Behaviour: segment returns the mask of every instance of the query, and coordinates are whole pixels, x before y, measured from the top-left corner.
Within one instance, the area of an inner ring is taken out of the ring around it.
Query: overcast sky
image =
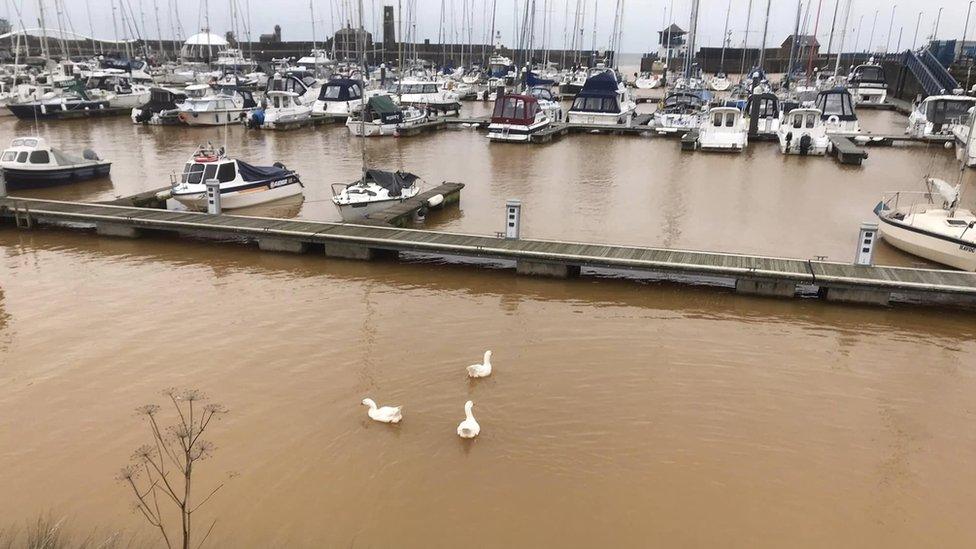
[[[923,11],[918,34],[918,44],[934,32],[938,10],[943,7],[937,34],[938,39],[962,39],[969,4],[974,4],[968,37],[976,38],[976,4],[963,0],[898,0],[893,17],[891,0],[852,0],[845,49],[868,49],[873,26],[873,48],[895,50],[901,34],[901,49],[912,46],[919,14]],[[62,27],[87,35],[110,39],[114,37],[112,7],[114,3],[119,36],[123,35],[118,6],[121,1],[134,12],[137,24],[150,39],[157,36],[155,9],[158,5],[162,36],[172,36],[177,8],[185,36],[197,32],[203,25],[204,0],[43,0],[47,27],[58,29],[57,8],[62,8]],[[283,40],[307,40],[313,38],[309,0],[209,0],[210,26],[218,35],[231,28],[231,3],[238,7],[238,29],[249,14],[252,36],[270,32],[275,24],[281,24]],[[417,38],[438,41],[442,3],[448,7],[444,33],[461,34],[462,11],[473,11],[473,40],[480,43],[490,27],[492,0],[364,0],[366,27],[378,35],[383,4],[403,4],[405,13],[409,3],[415,3]],[[653,50],[657,32],[667,20],[688,29],[692,0],[624,0],[623,51],[640,52]],[[592,44],[594,8],[596,13],[598,47],[607,47],[613,23],[615,0],[569,0],[569,29],[578,1],[586,4],[584,47]],[[721,46],[723,27],[730,0],[701,0],[698,45]],[[342,23],[342,17],[358,0],[313,0],[316,38],[323,39]],[[778,45],[792,32],[797,12],[797,0],[771,0],[768,44]],[[541,40],[543,11],[549,11],[551,32],[550,47],[562,48],[568,0],[534,0],[537,11],[537,43]],[[821,1],[818,37],[826,45],[837,0],[806,0],[803,7],[808,34],[812,34],[818,5]],[[514,12],[524,12],[527,0],[496,0],[495,26],[507,46],[514,43]],[[38,27],[38,0],[0,0],[15,27]],[[731,0],[730,30],[734,47],[743,43],[750,0]],[[752,0],[752,15],[748,43],[753,46],[760,45],[767,0]],[[837,28],[841,28],[844,0],[840,0]],[[456,24],[450,24],[452,10]]]

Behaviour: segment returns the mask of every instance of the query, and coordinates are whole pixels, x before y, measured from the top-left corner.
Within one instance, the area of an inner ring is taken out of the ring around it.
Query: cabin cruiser
[[[699,149],[709,151],[741,152],[748,145],[748,137],[747,128],[743,125],[742,111],[734,107],[714,107],[708,111],[707,115],[700,125],[697,145]]]
[[[303,103],[297,93],[289,91],[268,91],[262,106],[253,111],[245,123],[246,127],[266,129],[287,129],[297,127],[311,120],[312,107]]]
[[[609,71],[605,71],[588,78],[582,89],[575,97],[572,105],[567,114],[567,121],[571,124],[581,124],[606,126],[625,125],[629,126],[636,110],[636,103],[625,86],[617,81],[616,77]]]
[[[258,66],[253,60],[245,58],[244,54],[240,49],[232,48],[228,48],[218,52],[216,59],[213,64],[219,70],[224,73],[246,73],[254,71]]]
[[[362,101],[363,93],[363,86],[361,81],[342,78],[331,80],[322,85],[317,99],[313,105],[313,116],[348,117],[354,106]]]
[[[821,111],[814,108],[796,108],[789,111],[780,125],[777,132],[781,153],[786,154],[809,155],[824,156],[830,151],[831,145]]]
[[[222,210],[252,206],[302,194],[302,185],[297,172],[288,169],[279,163],[266,167],[254,166],[237,159],[228,158],[223,149],[216,149],[208,145],[197,150],[186,163],[178,183],[173,175],[171,182],[173,198],[191,209],[207,210],[207,193],[206,182],[215,179],[219,181],[220,198]]]
[[[40,99],[16,103],[8,103],[7,108],[19,119],[27,120],[42,119],[55,119],[84,117],[102,114],[109,111],[109,101],[102,99],[93,99],[78,81],[65,88],[57,88],[42,95]]]
[[[667,95],[654,113],[653,123],[656,132],[664,134],[669,133],[682,133],[699,126],[706,102],[701,93],[690,91],[673,91]]]
[[[347,118],[346,125],[353,136],[397,136],[401,130],[425,123],[429,119],[426,110],[411,106],[401,107],[395,104],[390,95],[373,95],[366,101],[365,110],[361,103],[355,106],[351,115]]]
[[[264,92],[279,91],[295,92],[302,104],[306,104],[312,106],[318,99],[320,93],[321,83],[314,78],[309,76],[303,78],[301,73],[292,71],[281,74],[276,73],[272,78],[268,80]]]
[[[511,59],[496,52],[489,57],[488,66],[488,84],[489,88],[495,88],[501,86],[514,86],[516,75],[515,67]]]
[[[99,99],[108,100],[110,108],[119,108],[130,109],[139,107],[150,100],[150,88],[144,85],[132,83],[128,78],[115,74],[100,72],[96,72],[89,77],[86,84],[89,96],[93,99]]]
[[[883,67],[871,60],[866,64],[860,65],[854,68],[848,77],[847,86],[854,98],[855,104],[883,104],[886,99],[888,86]]]
[[[662,80],[662,75],[654,75],[648,72],[644,72],[639,74],[635,80],[634,84],[637,89],[653,89],[661,86]]]
[[[403,79],[398,85],[397,92],[400,104],[425,106],[434,110],[447,112],[452,111],[457,112],[460,107],[460,97],[458,93],[452,90],[443,89],[436,81],[409,79]]]
[[[318,78],[325,77],[330,68],[334,63],[329,57],[327,50],[321,49],[312,49],[309,54],[298,59],[295,63],[297,67],[310,71]]]
[[[936,95],[928,97],[916,104],[909,116],[906,133],[917,138],[923,138],[941,135],[953,135],[953,130],[958,126],[967,124],[967,112],[976,105],[976,98],[962,95]]]
[[[101,159],[93,151],[86,149],[81,158],[76,157],[49,146],[43,138],[35,137],[22,137],[13,139],[9,148],[4,151],[0,157],[0,168],[9,188],[30,188],[54,185],[108,175],[111,167],[111,162]]]
[[[966,271],[976,271],[976,217],[970,210],[959,208],[960,185],[953,186],[943,180],[935,178],[926,178],[927,192],[906,192],[886,193],[874,210],[879,220],[879,233],[884,240],[902,251],[942,264]]]
[[[332,184],[333,201],[344,221],[355,221],[386,209],[394,204],[416,196],[420,191],[421,181],[416,175],[404,172],[391,172],[373,169],[365,170],[363,178],[349,184]]]
[[[832,89],[821,91],[818,95],[814,105],[822,112],[821,116],[826,124],[827,133],[851,135],[860,133],[859,123],[855,110],[853,98],[848,90],[842,87],[836,87]]]
[[[552,122],[547,113],[541,108],[538,100],[530,95],[504,94],[496,100],[487,135],[490,141],[529,142],[531,135],[550,127]]]
[[[222,125],[237,123],[245,119],[258,107],[253,98],[252,92],[232,86],[227,86],[214,90],[209,85],[193,85],[186,88],[187,98],[180,106],[179,119],[186,124],[193,126],[205,126]]]
[[[708,84],[711,89],[715,91],[725,91],[729,90],[732,84],[727,75],[723,72],[719,72],[709,79]]]
[[[150,100],[140,107],[133,108],[130,116],[134,123],[153,125],[180,125],[179,112],[180,104],[186,100],[187,95],[183,92],[168,88],[156,87],[150,89]]]
[[[744,107],[744,117],[750,136],[762,138],[768,138],[772,139],[777,137],[782,117],[779,98],[770,92],[749,95]]]
[[[542,86],[529,88],[526,93],[537,100],[540,108],[549,118],[554,123],[560,123],[564,121],[564,114],[562,106],[558,99],[549,87]]]

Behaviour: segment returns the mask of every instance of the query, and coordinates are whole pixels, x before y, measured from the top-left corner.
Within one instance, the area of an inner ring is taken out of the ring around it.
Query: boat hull
[[[22,120],[78,118],[92,116],[97,116],[119,112],[111,109],[108,101],[80,101],[78,102],[52,103],[36,103],[8,104],[7,107],[13,115]]]
[[[220,194],[221,209],[233,209],[259,205],[302,194],[303,190],[297,178],[291,177],[289,183],[272,188],[275,182],[270,182],[263,186],[240,190],[222,190]],[[189,208],[197,210],[207,210],[207,199],[205,191],[200,193],[174,194],[173,198]]]
[[[400,197],[384,200],[346,204],[336,204],[343,221],[353,221],[360,220],[370,215],[380,212],[389,208],[395,204],[406,200],[411,197]]]
[[[30,169],[2,168],[3,175],[9,189],[22,189],[37,188],[65,184],[109,175],[111,167],[111,162],[42,170]]]
[[[178,118],[184,123],[190,126],[219,126],[239,123],[247,118],[253,109],[247,108],[243,109],[238,109],[215,111],[205,111],[201,112],[181,111]]]
[[[912,227],[900,224],[883,216],[879,216],[879,231],[883,239],[893,246],[905,252],[945,265],[967,271],[976,271],[976,245],[945,236],[937,235]]]

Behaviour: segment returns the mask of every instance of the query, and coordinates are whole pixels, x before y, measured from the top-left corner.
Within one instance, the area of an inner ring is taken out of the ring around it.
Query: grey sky
[[[938,10],[943,7],[938,29],[938,39],[961,39],[969,0],[908,0],[897,2],[892,23],[892,2],[887,0],[853,0],[844,49],[853,50],[855,38],[859,38],[858,50],[866,49],[874,25],[873,45],[875,49],[895,49],[901,33],[901,49],[911,46],[920,10],[924,11],[918,35],[919,44],[933,32]],[[623,50],[627,52],[650,51],[665,20],[665,11],[673,4],[674,15],[666,17],[687,30],[692,0],[625,0]],[[308,0],[235,0],[244,18],[249,10],[253,37],[270,31],[275,24],[283,26],[283,40],[312,39]],[[44,0],[47,28],[58,28],[56,6],[63,6],[63,26],[88,35],[92,26],[96,36],[111,39],[114,35],[112,20],[112,0]],[[114,0],[115,5],[122,1],[134,11],[137,22],[144,17],[146,33],[150,39],[157,36],[154,7],[158,5],[163,37],[170,37],[173,5],[177,3],[184,32],[191,35],[201,27],[203,0]],[[438,40],[441,0],[364,0],[366,27],[376,32],[383,5],[413,2],[417,4],[417,37]],[[701,0],[699,45],[719,46],[729,0]],[[586,2],[585,47],[591,46],[593,31],[593,9],[597,5],[597,46],[607,46],[612,25],[614,0],[582,0]],[[769,44],[778,44],[793,30],[797,0],[770,0]],[[341,22],[335,14],[344,12],[343,6],[355,5],[356,0],[312,0],[316,10],[316,38],[323,39]],[[481,14],[490,13],[492,0],[442,0],[447,7],[449,20],[452,7],[458,22],[464,5],[475,12],[473,37],[480,42],[491,23]],[[566,0],[535,0],[539,33],[544,5],[548,4],[551,17],[551,47],[563,47]],[[522,12],[527,0],[497,0],[496,27],[506,45],[513,44],[515,5]],[[21,18],[27,27],[37,27],[38,0],[4,0],[4,10],[17,28]],[[732,32],[732,46],[739,46],[743,43],[749,0],[733,0],[729,27]],[[209,0],[210,27],[220,34],[230,28],[230,0]],[[766,0],[753,0],[749,45],[758,45],[761,41]],[[836,0],[821,0],[818,36],[826,46]],[[808,33],[812,33],[818,0],[811,0]],[[969,26],[970,39],[976,36],[976,8],[974,4]],[[569,0],[571,19],[577,0]],[[16,7],[20,7],[22,16],[18,19]],[[460,22],[453,27],[460,34]]]

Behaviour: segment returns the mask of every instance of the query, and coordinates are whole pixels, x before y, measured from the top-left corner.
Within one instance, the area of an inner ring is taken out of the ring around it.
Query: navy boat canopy
[[[585,81],[584,85],[579,94],[585,97],[616,97],[616,93],[618,88],[618,83],[615,77],[609,72],[604,72],[590,77]]]
[[[294,174],[294,172],[278,166],[254,166],[237,159],[238,171],[242,179],[248,182],[280,179]]]
[[[393,172],[371,169],[366,171],[366,178],[388,190],[390,196],[400,196],[403,189],[412,187],[418,178],[416,175],[406,172],[397,171]]]
[[[359,80],[349,79],[335,79],[329,81],[322,86],[319,96],[319,100],[328,101],[348,101],[362,98],[362,85]]]
[[[526,86],[530,88],[537,86],[551,86],[555,85],[556,81],[549,79],[543,79],[536,76],[533,72],[530,71],[526,73]]]

